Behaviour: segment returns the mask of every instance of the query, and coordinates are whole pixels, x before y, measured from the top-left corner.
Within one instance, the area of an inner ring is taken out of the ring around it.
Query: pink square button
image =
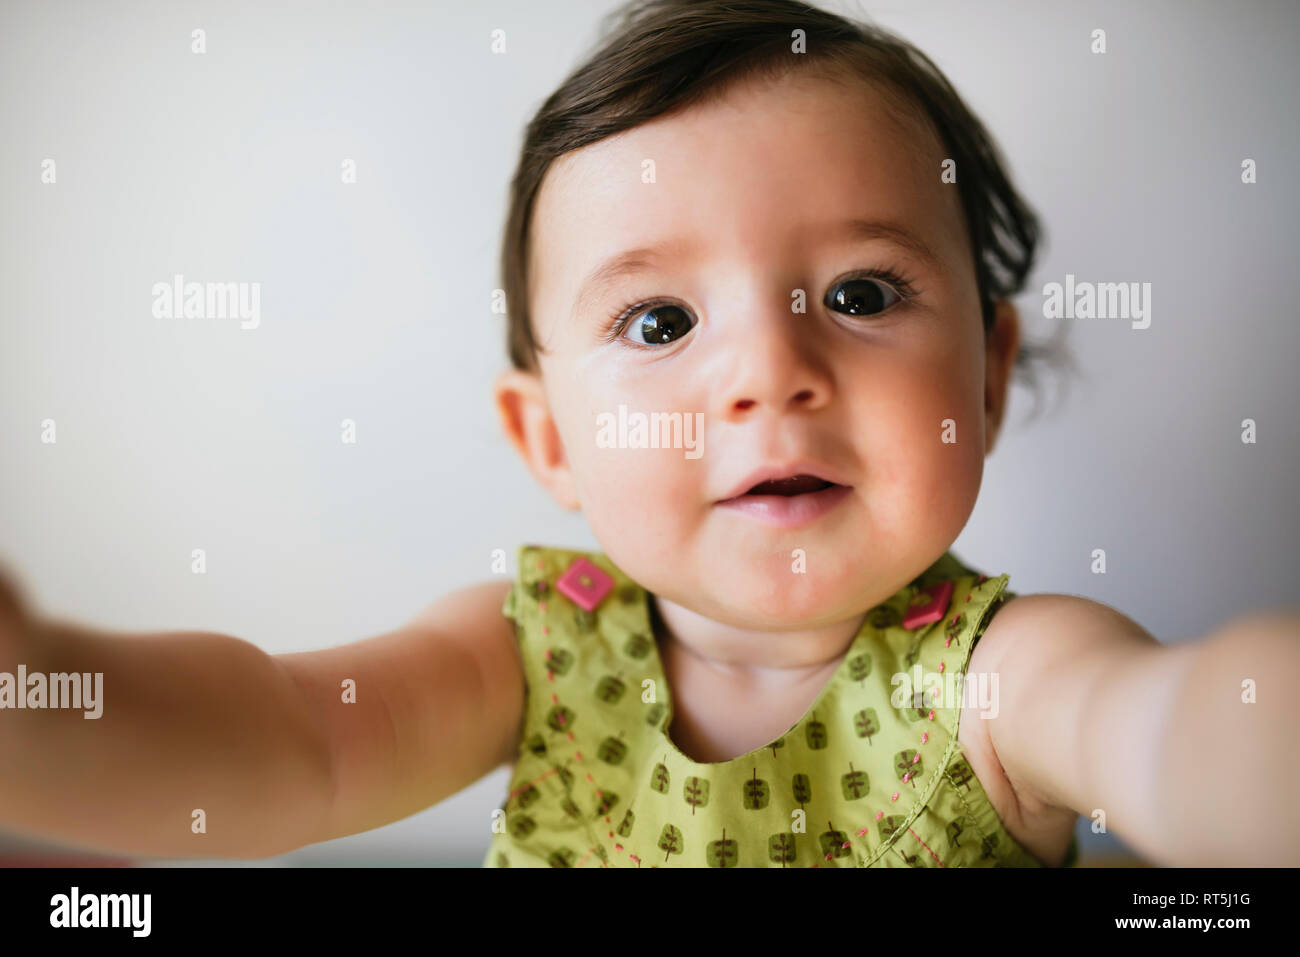
[[[954,584],[951,580],[928,586],[920,590],[914,595],[910,606],[903,619],[903,628],[914,629],[940,620],[945,614],[954,590]]]
[[[592,611],[614,586],[613,579],[605,572],[587,559],[577,558],[556,582],[556,588],[575,603],[588,612]]]

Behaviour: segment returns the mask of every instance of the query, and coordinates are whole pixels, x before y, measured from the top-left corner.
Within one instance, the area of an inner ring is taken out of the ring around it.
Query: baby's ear
[[[986,456],[990,454],[996,442],[1005,413],[1010,383],[1020,342],[1019,316],[1016,307],[1009,299],[997,301],[994,327],[986,337],[985,411],[986,419]]]
[[[494,385],[494,397],[504,432],[539,482],[549,490],[561,507],[572,511],[580,508],[560,434],[557,429],[539,375],[510,368],[498,376]]]

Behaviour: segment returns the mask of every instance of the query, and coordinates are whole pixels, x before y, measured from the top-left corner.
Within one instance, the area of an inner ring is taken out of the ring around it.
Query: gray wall
[[[283,653],[342,643],[393,628],[448,589],[490,577],[490,551],[529,541],[596,547],[581,518],[558,511],[501,437],[489,399],[491,375],[504,366],[503,319],[488,312],[509,179],[524,121],[595,37],[598,15],[613,3],[515,1],[384,5],[5,2],[0,15],[0,549],[42,608],[116,629],[214,629]],[[1082,372],[1048,414],[1026,423],[1031,393],[1018,386],[1004,442],[989,460],[978,508],[953,550],[985,571],[1010,573],[1014,590],[1076,593],[1116,606],[1164,640],[1194,638],[1251,609],[1294,602],[1298,437],[1295,237],[1300,205],[1295,173],[1300,6],[1290,2],[1170,3],[865,3],[860,8],[928,51],[999,140],[1024,191],[1046,220],[1049,241],[1024,306],[1029,334],[1042,339],[1058,325],[1042,318],[1042,284],[1073,274],[1081,280],[1151,282],[1153,320],[1144,331],[1122,321],[1068,320],[1069,345]],[[502,770],[440,805],[386,828],[300,851],[283,863],[479,863],[507,777]],[[151,285],[178,272],[190,279],[262,282],[261,324],[153,318]],[[1090,551],[1107,549],[1109,574],[1090,574]],[[190,574],[192,548],[207,549],[207,575]],[[357,445],[339,441],[342,418],[357,420]],[[1258,444],[1241,444],[1241,420],[1257,420]],[[1240,183],[1241,159],[1258,162],[1258,183]],[[1089,53],[1089,34],[1106,29],[1108,53]],[[341,185],[340,163],[355,158],[359,182]],[[494,28],[507,31],[507,55],[488,51]],[[57,421],[57,445],[39,441],[44,418]],[[206,29],[207,53],[192,55],[190,32]],[[57,184],[40,182],[44,159],[56,160]]]

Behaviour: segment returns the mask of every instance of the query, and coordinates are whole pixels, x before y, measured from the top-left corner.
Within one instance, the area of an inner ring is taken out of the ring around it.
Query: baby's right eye
[[[659,304],[646,309],[636,306],[624,314],[630,317],[622,334],[636,342],[647,345],[668,344],[687,335],[695,325],[695,321],[686,310],[672,304]],[[638,313],[631,310],[641,309]]]

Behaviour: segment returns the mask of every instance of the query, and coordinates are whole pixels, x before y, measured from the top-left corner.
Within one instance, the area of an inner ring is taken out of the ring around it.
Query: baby
[[[0,826],[105,851],[158,857],[265,857],[393,822],[438,802],[506,763],[514,765],[509,792],[493,816],[487,866],[1056,866],[1075,863],[1077,815],[1099,822],[1157,864],[1300,864],[1300,823],[1289,807],[1300,773],[1281,759],[1298,731],[1293,709],[1267,680],[1300,667],[1295,615],[1240,618],[1199,642],[1167,648],[1122,614],[1079,596],[1014,594],[1007,577],[979,574],[948,551],[970,517],[1003,420],[1013,368],[1026,360],[1012,303],[1031,267],[1039,231],[985,131],[930,60],[890,34],[790,0],[662,1],[631,5],[596,54],[547,99],[529,126],[512,191],[502,262],[512,368],[495,385],[502,424],[531,471],[564,508],[581,509],[602,552],[522,546],[515,576],[450,593],[400,631],[329,650],[275,656],[220,634],[115,637],[37,616],[9,589],[0,603],[0,672],[29,676],[0,684]],[[102,718],[32,706],[33,675],[104,674]]]

